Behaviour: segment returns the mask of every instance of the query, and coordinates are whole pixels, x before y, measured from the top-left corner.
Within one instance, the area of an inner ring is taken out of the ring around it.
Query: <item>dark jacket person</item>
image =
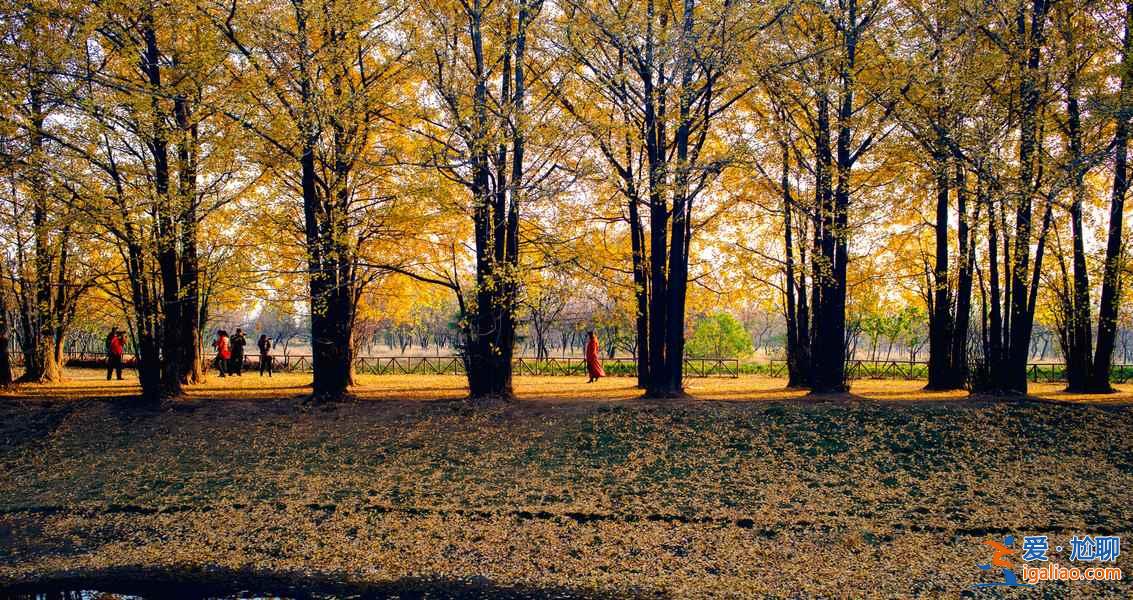
[[[232,356],[230,373],[236,375],[242,375],[245,352],[245,348],[247,343],[246,337],[241,328],[237,328],[231,339],[231,346]]]
[[[269,377],[272,377],[273,367],[273,360],[270,352],[272,347],[271,341],[267,335],[261,335],[257,343],[260,354],[259,361],[259,373],[262,378],[266,368]]]

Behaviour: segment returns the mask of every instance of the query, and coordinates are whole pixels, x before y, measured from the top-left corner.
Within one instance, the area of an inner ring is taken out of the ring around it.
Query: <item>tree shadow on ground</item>
[[[201,600],[208,598],[235,598],[264,597],[299,600],[315,598],[400,599],[433,598],[469,599],[491,598],[514,599],[531,599],[650,598],[668,598],[666,594],[655,591],[620,591],[615,593],[580,587],[515,586],[498,584],[480,576],[464,578],[404,578],[392,581],[346,582],[328,576],[281,572],[268,573],[209,567],[205,570],[159,570],[140,568],[118,568],[85,573],[74,573],[4,586],[0,584],[0,599],[19,600],[37,598],[85,598],[92,592],[146,599]]]

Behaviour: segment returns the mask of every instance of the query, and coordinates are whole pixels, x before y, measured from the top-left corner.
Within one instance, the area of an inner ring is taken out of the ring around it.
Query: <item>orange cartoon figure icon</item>
[[[1012,569],[1012,562],[1007,558],[1017,552],[1013,549],[1014,541],[1014,536],[1006,535],[1002,541],[988,540],[981,542],[992,549],[993,554],[990,564],[976,564],[981,571],[988,571],[998,568],[1002,573],[1003,581],[974,583],[973,587],[979,588],[996,587],[1033,587],[1033,585],[1020,582],[1019,578]]]
[[[987,540],[982,543],[993,548],[993,556],[991,562],[991,566],[1006,568],[1010,568],[1013,564],[1006,558],[1010,555],[1015,554],[1015,550],[1010,548],[1003,543],[993,540]]]

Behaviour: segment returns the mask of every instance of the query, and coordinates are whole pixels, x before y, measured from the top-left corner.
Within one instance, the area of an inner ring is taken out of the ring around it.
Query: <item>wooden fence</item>
[[[852,379],[904,379],[908,380],[927,379],[928,365],[927,361],[893,360],[885,361],[863,360],[854,359],[846,362],[847,378]],[[1060,363],[1029,363],[1027,368],[1028,378],[1033,383],[1065,382],[1065,366]],[[1115,364],[1111,368],[1111,381],[1115,383],[1125,383],[1133,379],[1133,365]],[[787,373],[786,362],[782,360],[771,360],[767,368],[767,374],[773,377],[786,377]]]
[[[356,372],[368,374],[464,374],[464,366],[459,356],[403,356],[381,357],[360,356],[355,359]],[[685,374],[689,377],[737,377],[742,373],[756,372],[774,377],[786,377],[786,361],[775,359],[765,364],[741,364],[738,358],[684,358]],[[927,379],[927,361],[896,360],[880,361],[855,359],[847,361],[846,367],[848,379]],[[586,372],[585,360],[580,357],[555,357],[541,358],[521,356],[514,358],[513,368],[516,375],[551,376],[583,376]],[[1065,366],[1060,363],[1029,363],[1027,372],[1030,382],[1065,382]],[[284,354],[273,357],[275,370],[285,372],[309,372],[312,368],[310,354]],[[65,352],[68,366],[83,367],[100,367],[105,365],[105,352]],[[602,359],[608,376],[633,376],[636,372],[636,359],[626,357]],[[1111,370],[1111,382],[1126,383],[1133,380],[1133,364],[1113,364]],[[248,354],[245,359],[247,369],[258,369],[259,354]],[[22,365],[23,355],[14,351],[10,354],[13,365]],[[128,366],[134,363],[134,355],[126,354],[123,359]]]
[[[464,366],[460,356],[399,356],[381,357],[359,356],[354,359],[357,373],[382,375],[393,374],[405,374],[458,375],[464,373]],[[580,357],[555,357],[541,358],[521,356],[513,358],[513,367],[515,375],[552,376],[581,376],[586,374],[585,359]],[[741,371],[739,358],[684,358],[685,375],[689,377],[738,377]],[[273,367],[277,372],[308,372],[312,370],[312,357],[308,354],[282,354],[273,357]],[[69,352],[64,354],[68,365],[80,367],[100,367],[105,365],[106,355],[101,352]],[[603,358],[604,370],[611,376],[634,376],[636,372],[636,358]],[[254,353],[245,356],[245,370],[257,370],[259,365],[259,355]],[[12,354],[13,364],[22,364],[22,355]],[[125,355],[125,361],[133,363],[133,355]]]

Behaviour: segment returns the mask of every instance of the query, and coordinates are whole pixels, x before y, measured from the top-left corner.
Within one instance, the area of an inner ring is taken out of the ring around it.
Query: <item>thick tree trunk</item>
[[[645,63],[641,69],[643,88],[643,119],[648,186],[649,228],[649,302],[648,313],[649,325],[648,340],[649,370],[645,396],[652,397],[667,395],[666,327],[668,323],[668,279],[666,269],[668,258],[668,227],[669,213],[663,189],[667,179],[665,162],[666,137],[664,123],[666,96],[664,79],[655,81],[656,69],[653,31],[655,16],[653,0],[648,0],[646,6],[647,18],[645,44]]]
[[[127,227],[127,266],[131,288],[134,319],[134,328],[138,377],[142,390],[142,405],[154,406],[160,403],[165,396],[162,384],[162,374],[160,350],[156,332],[159,320],[159,310],[158,303],[148,286],[149,276],[142,248],[137,241],[132,228]]]
[[[829,97],[825,90],[819,92],[815,134],[815,207],[813,241],[811,253],[811,276],[812,284],[810,308],[811,312],[811,363],[809,367],[809,385],[812,391],[829,391],[829,384],[824,375],[826,370],[830,369],[828,345],[843,342],[832,339],[827,322],[829,318],[828,308],[830,281],[833,276],[833,255],[832,222],[831,217],[833,196],[831,186],[832,157],[830,147]]]
[[[648,349],[649,359],[649,379],[646,389],[646,395],[652,397],[665,396],[668,392],[664,384],[667,378],[666,329],[668,322],[668,285],[666,267],[666,262],[668,251],[667,242],[668,210],[658,193],[650,202],[650,269],[649,280],[650,286],[648,315],[649,319]]]
[[[506,128],[513,132],[509,170],[507,145],[498,143],[495,156],[490,156],[484,135],[491,130],[487,96],[487,71],[484,62],[480,4],[477,0],[470,14],[470,35],[473,47],[475,87],[473,101],[476,139],[470,143],[473,178],[472,185],[477,284],[476,303],[466,336],[464,357],[471,398],[475,400],[493,398],[512,399],[512,363],[515,342],[518,253],[519,204],[523,182],[525,141],[521,123],[505,123]],[[521,1],[514,39],[507,42],[514,45],[505,50],[504,68],[501,73],[502,95],[511,103],[511,117],[521,122],[525,100],[525,48],[529,14],[527,4]]]
[[[352,358],[350,332],[350,291],[337,282],[337,261],[342,259],[328,245],[334,242],[326,237],[333,235],[319,217],[322,209],[316,186],[313,137],[309,141],[301,160],[301,179],[306,223],[305,227],[308,253],[312,348],[313,402],[334,402],[344,398],[351,382],[351,368]]]
[[[847,356],[846,315],[848,251],[848,215],[850,200],[851,172],[857,157],[851,147],[853,140],[852,119],[854,112],[856,54],[858,37],[868,21],[859,20],[856,1],[850,0],[844,4],[844,21],[840,32],[843,55],[839,65],[836,150],[835,154],[836,166],[833,193],[829,192],[829,171],[820,178],[826,180],[815,187],[827,189],[823,196],[821,251],[824,265],[829,269],[821,278],[821,307],[815,306],[812,310],[821,314],[819,327],[815,327],[812,348],[814,359],[812,393],[844,392],[848,390],[845,366]],[[819,99],[819,138],[825,138],[817,150],[818,163],[830,164],[828,103],[824,92]]]
[[[152,13],[142,18],[142,34],[145,46],[142,64],[151,90],[152,131],[148,142],[153,161],[154,191],[157,204],[156,235],[156,256],[161,280],[162,326],[154,343],[160,346],[162,396],[168,398],[181,396],[181,370],[183,347],[178,333],[181,326],[180,281],[176,211],[170,192],[170,170],[167,135],[160,98],[162,83],[160,68],[161,53],[158,47]]]
[[[308,44],[307,12],[298,3],[295,7],[296,28],[300,55],[298,69],[300,100],[298,128],[302,136],[302,153],[300,157],[300,178],[304,215],[304,229],[308,268],[308,280],[311,322],[313,384],[312,402],[320,403],[340,401],[346,397],[351,383],[353,355],[354,291],[350,275],[353,258],[345,244],[343,205],[341,198],[325,198],[320,195],[317,186],[318,175],[315,156],[319,135],[310,62],[311,54]],[[337,182],[340,190],[345,190],[345,182]]]
[[[819,186],[821,197],[821,227],[820,246],[822,272],[817,276],[819,302],[812,307],[816,322],[813,332],[812,354],[813,358],[811,389],[813,393],[843,392],[847,389],[845,373],[845,334],[846,220],[849,195],[849,150],[850,134],[847,114],[852,106],[852,95],[847,68],[843,72],[843,88],[840,94],[837,145],[838,174],[835,189],[831,190],[829,169],[824,169]],[[831,165],[829,134],[828,104],[822,95],[819,100],[819,138],[824,140],[818,150],[819,164]]]
[[[495,335],[480,335],[472,341],[466,361],[470,397],[475,400],[486,399],[510,399],[514,396],[511,364],[513,353],[510,349],[501,344]],[[486,311],[481,316],[487,319],[491,318],[487,313],[492,311]]]
[[[353,348],[350,300],[332,286],[319,285],[317,298],[325,300],[325,309],[312,312],[313,399],[317,402],[331,402],[344,399],[352,382]]]
[[[672,208],[668,271],[668,295],[666,320],[665,359],[666,376],[661,381],[654,381],[653,395],[671,397],[683,395],[683,358],[685,338],[684,324],[688,277],[689,248],[691,235],[691,205],[689,161],[690,144],[693,61],[691,55],[683,58],[678,101],[678,123],[675,140],[677,168],[675,174]],[[694,6],[693,0],[684,0],[682,38],[691,41],[692,37]],[[705,93],[711,93],[710,86]]]
[[[175,101],[174,111],[180,135],[178,143],[178,196],[182,206],[181,220],[180,289],[180,326],[177,336],[182,349],[182,358],[179,379],[183,384],[195,384],[203,381],[204,373],[201,355],[198,236],[197,164],[197,128],[191,121],[189,100],[180,95]]]
[[[664,184],[663,168],[660,163],[663,158],[654,155],[651,159],[650,171],[651,187],[649,204],[650,208],[650,267],[649,280],[650,286],[649,301],[649,381],[646,392],[648,396],[662,396],[667,394],[664,383],[667,374],[666,335],[666,327],[668,323],[668,283],[666,264],[668,255],[667,236],[669,214],[660,189]],[[655,147],[649,154],[657,152]]]
[[[56,328],[56,309],[52,288],[54,255],[52,251],[49,227],[48,193],[45,176],[40,170],[45,157],[44,136],[43,129],[46,117],[38,77],[33,77],[35,81],[30,92],[30,110],[33,128],[31,134],[32,170],[30,184],[33,202],[32,217],[34,252],[33,261],[34,279],[30,305],[24,304],[26,326],[23,340],[25,361],[21,382],[43,383],[61,381],[62,373],[54,355],[54,336]]]

